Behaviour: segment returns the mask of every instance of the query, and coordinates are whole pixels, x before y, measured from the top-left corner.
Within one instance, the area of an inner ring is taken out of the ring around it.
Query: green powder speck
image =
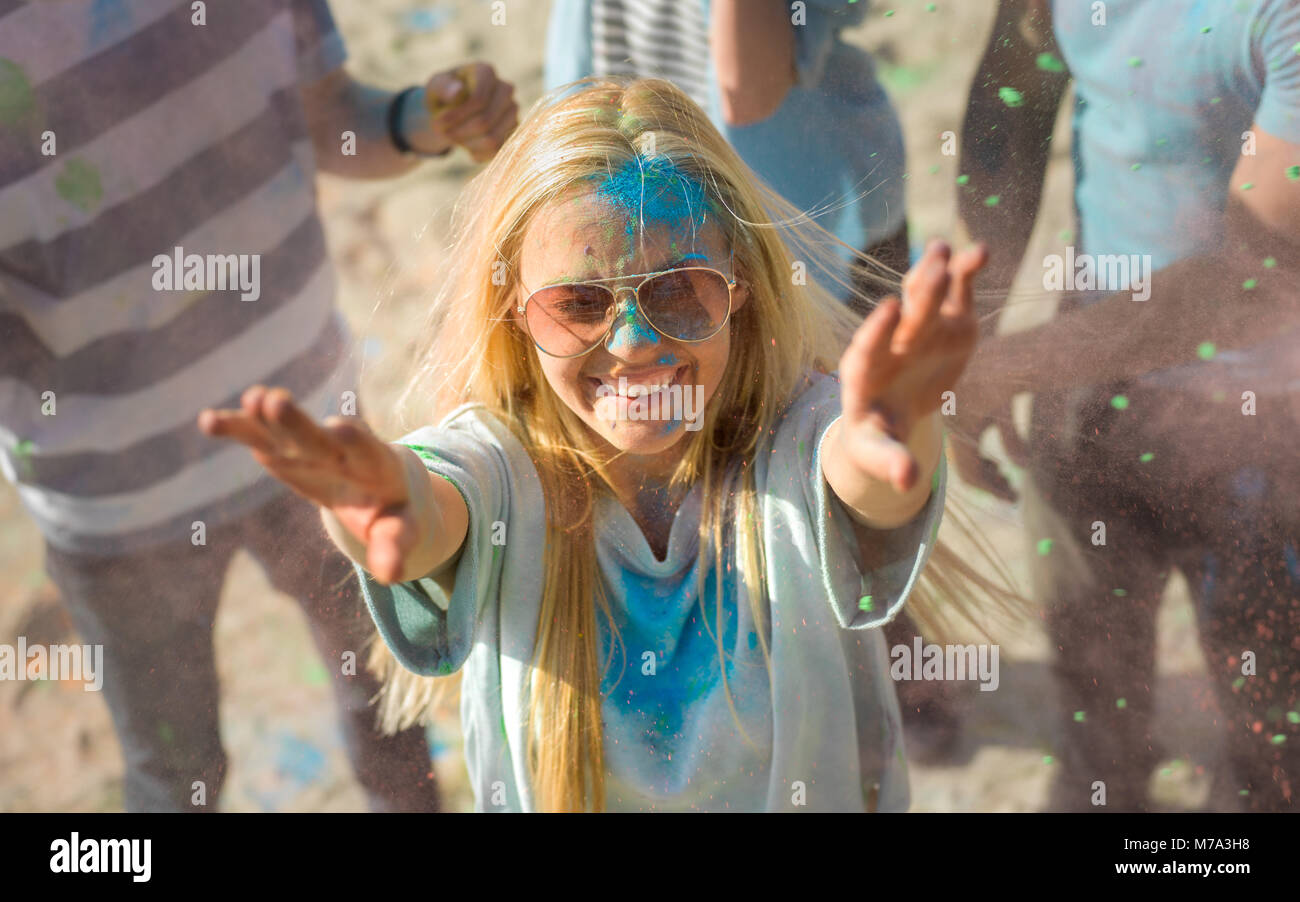
[[[1154,453],[1150,452],[1146,452],[1139,456],[1140,462],[1145,463],[1149,462],[1154,459]]]
[[[1300,180],[1300,165],[1294,165],[1289,167],[1285,170],[1285,174],[1288,179],[1293,181]]]
[[[1005,105],[1012,108],[1016,108],[1022,106],[1024,102],[1023,94],[1013,87],[1007,86],[999,87],[998,95]]]
[[[963,186],[968,184],[970,180],[970,175],[962,174],[957,177],[956,182],[958,185]]]
[[[1141,66],[1143,61],[1140,57],[1135,56],[1129,58],[1128,63],[1130,67],[1136,68]]]
[[[1243,789],[1241,790],[1240,790],[1238,794],[1243,797],[1248,796],[1249,794],[1249,790]]]
[[[1275,258],[1270,256],[1270,257],[1265,258],[1262,265],[1267,269],[1272,269],[1278,264]]]
[[[1058,236],[1059,240],[1065,243],[1069,243],[1073,240],[1074,234],[1071,230],[1067,229],[1061,231]]]
[[[1255,278],[1251,278],[1243,281],[1242,288],[1245,290],[1252,290],[1257,286],[1258,282]]]
[[[858,605],[859,609],[866,612],[872,611],[874,604],[872,595],[865,595],[860,598]]]
[[[1213,359],[1216,353],[1216,346],[1211,342],[1206,341],[1199,344],[1197,348],[1197,356],[1203,360],[1209,360]]]
[[[1272,736],[1270,741],[1275,745],[1280,745],[1286,742],[1287,737],[1282,734],[1276,734]]]
[[[1232,685],[1234,689],[1239,689],[1245,685],[1246,681],[1245,676],[1241,676],[1236,679]]]
[[[1209,100],[1211,105],[1216,105],[1222,102],[1222,97],[1214,97]]]
[[[1074,721],[1081,723],[1085,721],[1085,712],[1081,710],[1074,712],[1073,717]]]
[[[929,169],[930,174],[936,174],[940,171],[940,167],[938,165],[934,165]]]
[[[1200,34],[1209,34],[1212,30],[1212,26],[1205,26],[1200,29]]]
[[[1115,395],[1110,401],[1111,406],[1118,410],[1126,410],[1129,406],[1129,399],[1123,395]]]
[[[934,12],[937,8],[936,4],[932,3],[927,3],[924,11],[930,12]]]
[[[1116,699],[1116,705],[1117,709],[1125,709],[1127,706],[1127,702],[1126,698],[1121,697]]]
[[[1036,59],[1036,65],[1038,69],[1051,72],[1057,73],[1065,71],[1064,63],[1054,54],[1050,52],[1039,53]]]
[[[1142,168],[1142,164],[1135,162],[1130,167],[1131,171],[1137,171]]]
[[[996,207],[1000,202],[1000,196],[996,195],[992,195],[985,198],[984,203],[986,207]]]
[[[1049,755],[1045,755],[1043,758],[1043,764],[1047,765],[1053,764],[1054,760],[1053,756]]]
[[[1253,189],[1254,185],[1250,182],[1246,182],[1240,186],[1240,190],[1244,191],[1248,191]]]
[[[0,123],[13,123],[23,118],[35,108],[35,102],[31,84],[22,68],[9,59],[0,58]]]
[[[1168,138],[1161,137],[1155,141],[1155,145],[1159,147],[1160,146],[1165,146],[1168,142]]]
[[[1117,597],[1126,597],[1127,593],[1125,589],[1121,588],[1117,588],[1112,590],[1112,594]]]
[[[1294,711],[1288,711],[1285,718],[1292,724],[1300,724],[1300,712]]]
[[[884,17],[892,17],[896,14],[894,10],[889,10],[884,13]]]
[[[1050,554],[1053,544],[1053,540],[1049,538],[1044,538],[1037,541],[1037,552],[1039,556],[1045,556]]]

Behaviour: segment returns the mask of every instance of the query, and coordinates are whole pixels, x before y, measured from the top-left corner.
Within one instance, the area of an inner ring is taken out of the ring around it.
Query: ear
[[[743,278],[737,277],[736,284],[731,293],[731,310],[733,314],[743,308],[748,301],[750,296],[749,287],[748,283]]]

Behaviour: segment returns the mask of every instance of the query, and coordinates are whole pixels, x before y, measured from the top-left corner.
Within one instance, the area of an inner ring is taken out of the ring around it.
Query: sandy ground
[[[241,553],[229,571],[215,636],[223,688],[221,720],[231,765],[221,810],[364,810],[364,800],[344,755],[325,672],[296,605],[271,589],[251,558]],[[363,400],[378,431],[392,437],[395,426],[385,408],[407,368],[430,277],[445,244],[450,203],[475,166],[462,154],[397,180],[370,184],[320,179],[320,205],[341,282],[339,302],[356,333],[364,362]],[[921,0],[900,0],[878,8],[849,38],[874,52],[905,127],[909,151],[908,208],[914,246],[928,236],[954,234],[957,158],[940,155],[941,132],[960,131],[962,106],[990,24],[994,0],[948,0],[929,13]],[[999,691],[966,693],[966,735],[949,766],[912,768],[913,811],[1033,811],[1041,808],[1063,742],[1042,630],[1032,623],[1017,633],[1001,632],[1002,668]],[[469,59],[487,59],[514,84],[525,107],[541,94],[543,36],[549,3],[538,0],[508,0],[505,26],[490,24],[491,6],[482,0],[444,0],[425,6],[399,0],[332,0],[331,5],[351,52],[350,67],[358,77],[395,88]],[[111,811],[122,807],[122,758],[101,697],[70,683],[0,682],[0,811]],[[1195,640],[1193,613],[1176,581],[1161,613],[1157,730],[1168,760],[1151,777],[1157,798],[1173,809],[1204,803],[1216,746],[1196,699],[1209,690]],[[71,641],[72,629],[42,568],[42,543],[9,485],[0,485],[0,643]],[[1029,259],[1051,251],[1070,224],[1068,128],[1062,118],[1048,178],[1045,209]],[[982,496],[965,498],[983,531],[1023,583],[1027,548],[1017,509]],[[467,811],[471,802],[461,757],[458,719],[449,715],[429,730],[449,808]],[[1002,324],[1014,328],[1052,313],[1050,301],[1018,305]]]

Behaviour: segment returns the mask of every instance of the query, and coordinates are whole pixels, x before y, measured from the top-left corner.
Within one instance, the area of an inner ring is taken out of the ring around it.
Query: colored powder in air
[[[1126,597],[1127,593],[1125,589],[1117,588],[1112,590],[1112,594],[1117,597]]]
[[[969,175],[963,174],[957,177],[956,182],[958,185],[963,186],[969,183],[970,179]]]
[[[1129,406],[1129,399],[1123,395],[1117,395],[1111,398],[1110,405],[1117,410],[1126,410]]]
[[[1038,69],[1051,72],[1058,73],[1065,71],[1065,65],[1056,55],[1050,52],[1039,53],[1036,59],[1036,65]]]
[[[1270,256],[1270,257],[1265,258],[1262,265],[1267,269],[1270,269],[1276,266],[1277,262],[1275,258]]]
[[[1047,765],[1053,764],[1054,760],[1053,756],[1049,755],[1045,755],[1043,758],[1043,764]]]
[[[985,198],[984,204],[988,207],[996,207],[1000,202],[1000,196],[996,195],[992,195]]]
[[[1146,452],[1139,456],[1140,462],[1145,463],[1149,462],[1154,459],[1154,453],[1150,452]]]
[[[1212,30],[1212,26],[1205,26],[1200,29],[1200,34],[1209,34]]]
[[[1241,287],[1245,290],[1252,290],[1257,286],[1258,282],[1256,279],[1252,278],[1244,281]]]
[[[928,3],[925,8],[925,11],[930,12],[934,12],[937,8],[936,4],[932,3]]]
[[[1052,550],[1053,540],[1049,538],[1039,539],[1037,543],[1037,553],[1041,556],[1047,556]]]
[[[1024,104],[1023,94],[1015,88],[1007,86],[999,87],[998,95],[1005,105],[1012,108],[1020,107]]]
[[[864,595],[859,601],[859,609],[866,612],[869,612],[873,610],[873,597],[870,595]]]
[[[1081,723],[1085,721],[1085,712],[1081,710],[1074,712],[1073,718],[1075,722],[1079,722]]]
[[[1287,737],[1282,734],[1277,734],[1273,736],[1272,735],[1271,740],[1272,744],[1276,745],[1280,745],[1286,742]]]
[[[1131,171],[1139,171],[1141,168],[1141,163],[1135,163],[1130,166]]]
[[[1213,359],[1216,353],[1216,346],[1211,342],[1206,341],[1199,344],[1197,348],[1197,354],[1200,359],[1205,360],[1209,360]]]
[[[1128,64],[1131,67],[1136,68],[1141,66],[1143,61],[1140,57],[1129,57]]]
[[[1115,700],[1117,709],[1125,709],[1127,706],[1127,699],[1122,697]]]
[[[1255,186],[1250,182],[1246,182],[1241,185],[1240,188],[1242,191],[1246,191],[1250,190]]]
[[[1292,165],[1285,170],[1286,177],[1290,180],[1300,180],[1300,165]]]
[[[1300,712],[1290,711],[1286,715],[1286,719],[1293,724],[1300,724]]]

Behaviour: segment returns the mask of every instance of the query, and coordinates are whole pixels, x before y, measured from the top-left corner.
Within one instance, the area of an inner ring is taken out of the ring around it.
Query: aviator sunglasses
[[[638,310],[655,331],[671,339],[684,342],[702,342],[716,335],[728,322],[736,280],[711,267],[685,266],[647,274],[634,286],[609,287],[606,283],[625,280],[631,276],[552,284],[533,291],[517,309],[535,346],[550,357],[569,358],[589,353],[606,340],[621,315],[631,322]]]

